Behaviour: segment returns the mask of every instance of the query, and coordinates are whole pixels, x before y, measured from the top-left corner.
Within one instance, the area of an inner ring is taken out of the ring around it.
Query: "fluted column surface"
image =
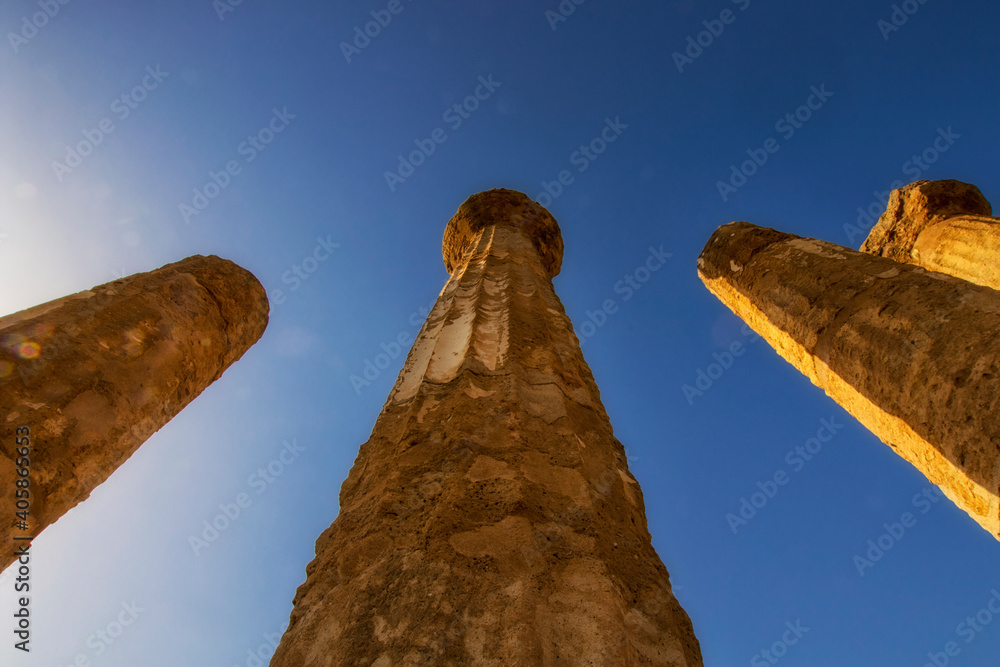
[[[563,247],[549,214],[519,193],[498,190],[475,196],[461,208],[445,235],[445,258],[453,257],[452,273],[411,350],[399,378],[340,492],[340,515],[316,543],[316,555],[295,598],[290,624],[270,664],[275,667],[439,665],[702,665],[690,621],[672,594],[667,572],[652,547],[638,484],[628,470],[623,447],[614,437],[597,388],[550,278],[558,269]],[[487,224],[466,224],[491,209]]]

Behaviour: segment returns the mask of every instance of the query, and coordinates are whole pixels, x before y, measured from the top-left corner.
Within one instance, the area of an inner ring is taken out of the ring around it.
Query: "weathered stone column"
[[[918,181],[892,192],[887,207],[862,246],[862,251],[952,275],[977,284],[1000,290],[1000,220],[993,218],[990,204],[975,186],[953,180]]]
[[[718,228],[698,260],[700,277],[712,292],[761,335],[785,358],[881,439],[924,474],[995,537],[1000,537],[1000,301],[996,292],[953,277],[824,242],[739,222]]]
[[[194,256],[151,272],[134,275],[0,318],[0,463],[0,571],[14,561],[14,536],[35,535],[83,500],[152,435],[211,384],[262,335],[268,320],[268,303],[263,288],[253,275],[230,261],[213,256]],[[16,431],[21,426],[30,430],[30,518],[27,531],[15,527]]]
[[[520,193],[493,189],[466,200],[444,233],[444,260],[451,275],[412,348],[400,376],[342,488],[339,518],[318,538],[315,557],[295,598],[289,626],[271,662],[272,667],[457,665],[550,666],[702,665],[700,650],[689,619],[672,594],[668,574],[650,543],[639,486],[628,470],[623,446],[615,439],[592,376],[551,280],[560,268],[563,247],[558,225],[547,211]]]

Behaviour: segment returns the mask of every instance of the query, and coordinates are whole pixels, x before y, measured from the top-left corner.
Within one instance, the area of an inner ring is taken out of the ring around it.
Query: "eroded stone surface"
[[[886,209],[862,246],[862,251],[941,272],[995,289],[1000,289],[1000,220],[991,217],[991,205],[975,186],[953,180],[918,181],[892,192]]]
[[[554,219],[541,209],[533,214],[544,226],[504,225],[505,215],[538,207],[518,192],[490,191],[485,209],[463,205],[445,233],[444,254],[452,275],[414,343],[401,374],[340,492],[340,516],[320,537],[304,583],[297,592],[289,626],[270,664],[274,667],[449,665],[543,665],[574,666],[702,665],[700,650],[689,619],[671,592],[668,573],[652,547],[640,491],[627,466],[623,447],[614,437],[597,388],[551,280],[563,248]]]
[[[931,181],[921,180],[892,191],[885,211],[880,217],[862,246],[861,251],[904,262],[910,262],[910,253],[919,234],[931,224],[960,215],[991,216],[991,206],[976,186],[955,180],[945,180]]]
[[[253,275],[230,261],[213,256],[195,256],[150,272],[131,276],[0,318],[0,419],[4,420],[0,445],[0,501],[0,570],[13,561],[13,535],[36,534],[82,501],[153,434],[211,384],[261,336],[268,321],[268,303],[262,286]],[[33,447],[30,459],[31,502],[29,531],[13,530],[15,465],[15,428],[28,426]]]
[[[799,370],[932,481],[994,536],[1000,538],[1000,419],[1000,304],[995,291],[960,279],[831,244],[740,222],[719,227],[698,259],[699,275],[709,289]]]
[[[912,250],[917,238],[925,228],[937,222],[960,215],[991,216],[991,206],[976,186],[955,180],[941,180],[933,181],[919,180],[892,191],[885,210],[859,250],[903,262],[909,262]]]

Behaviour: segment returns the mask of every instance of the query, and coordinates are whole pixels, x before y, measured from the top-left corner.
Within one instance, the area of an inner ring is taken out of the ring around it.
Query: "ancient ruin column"
[[[0,318],[0,485],[0,571],[14,561],[15,537],[34,536],[87,497],[146,440],[211,384],[261,336],[268,320],[268,305],[264,290],[255,277],[232,262],[214,256],[195,256],[148,273],[134,275]],[[15,526],[15,480],[20,480],[16,439],[25,427],[28,431],[30,449],[28,470],[30,508],[27,526]]]
[[[558,225],[547,211],[520,193],[493,189],[469,198],[447,225],[442,251],[450,277],[421,331],[371,433],[340,492],[340,515],[316,542],[316,554],[295,597],[290,624],[270,664],[274,667],[455,665],[550,666],[702,665],[700,650],[689,619],[672,594],[668,574],[650,543],[639,486],[628,470],[623,446],[615,439],[592,376],[551,280],[559,271],[563,247]]]
[[[892,192],[887,207],[862,246],[862,251],[952,275],[977,284],[1000,290],[1000,220],[991,217],[991,206],[976,186],[953,180],[918,181]]]
[[[994,536],[1000,538],[1000,302],[997,292],[953,277],[824,242],[739,222],[718,228],[698,260],[700,278],[713,293],[764,338],[785,358],[882,440],[913,465]]]

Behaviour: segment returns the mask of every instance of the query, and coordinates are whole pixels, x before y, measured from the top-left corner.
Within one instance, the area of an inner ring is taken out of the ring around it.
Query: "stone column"
[[[991,206],[976,186],[953,180],[918,181],[892,192],[886,209],[860,249],[865,252],[920,266],[930,270],[946,273],[1000,291],[1000,220],[991,216]]]
[[[592,376],[551,280],[559,271],[563,246],[557,223],[547,211],[519,192],[493,189],[469,198],[447,225],[442,251],[450,277],[412,348],[402,371],[340,493],[340,515],[316,542],[316,554],[295,597],[290,624],[270,664],[274,667],[446,665],[622,665],[703,665],[690,620],[672,593],[667,572],[650,543],[639,486],[628,470],[623,446],[615,439]]]
[[[712,292],[770,343],[779,353],[905,459],[915,466],[995,537],[1000,538],[1000,375],[1000,299],[995,291],[953,277],[824,242],[739,222],[718,228],[698,260],[700,278]]]
[[[151,272],[134,275],[0,318],[0,477],[0,571],[14,561],[14,536],[35,535],[83,500],[151,436],[212,383],[262,335],[268,319],[268,303],[263,288],[253,275],[230,261],[213,256],[194,256]],[[15,526],[16,433],[23,426],[30,431],[30,516],[27,528]]]

